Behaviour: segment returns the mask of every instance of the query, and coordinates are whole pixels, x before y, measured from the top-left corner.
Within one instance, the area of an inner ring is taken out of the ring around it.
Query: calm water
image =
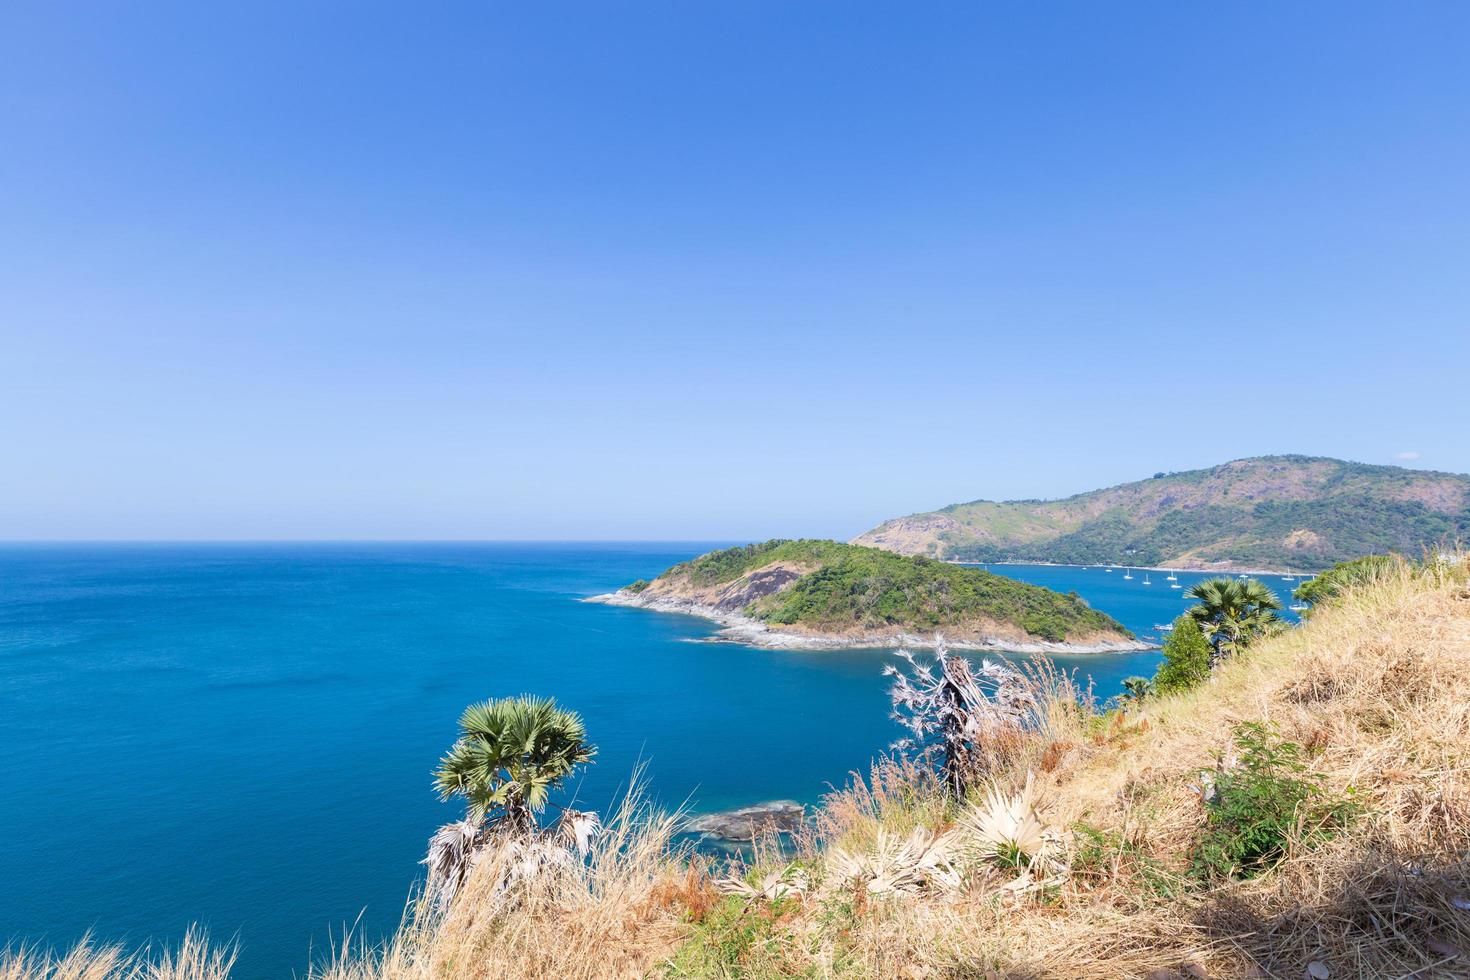
[[[134,944],[177,937],[190,922],[204,922],[217,938],[240,937],[242,979],[288,977],[354,920],[372,938],[396,925],[428,833],[460,808],[435,801],[428,776],[468,701],[524,692],[552,695],[583,714],[601,754],[576,790],[583,806],[604,808],[641,758],[662,802],[717,809],[783,796],[810,802],[894,738],[879,670],[885,651],[792,652],[684,642],[710,633],[702,620],[576,602],[709,549],[709,543],[614,545],[373,545],[7,546],[0,549],[0,905],[0,945],[13,937],[67,944],[85,931]],[[1156,572],[1151,587],[1096,569],[992,565],[994,571],[1080,595],[1143,634],[1187,605]],[[1125,676],[1152,673],[1157,654],[1071,658],[1110,696]]]

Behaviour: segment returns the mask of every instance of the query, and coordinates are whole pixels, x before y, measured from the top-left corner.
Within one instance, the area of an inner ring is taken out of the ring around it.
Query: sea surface
[[[776,651],[697,641],[713,629],[701,619],[579,602],[721,544],[674,544],[496,544],[4,545],[0,551],[0,943],[17,940],[66,945],[85,933],[134,946],[176,939],[195,921],[240,944],[239,980],[291,977],[350,929],[374,942],[399,922],[429,833],[462,809],[434,798],[429,772],[454,738],[456,717],[471,701],[526,692],[552,696],[583,714],[599,756],[574,789],[579,807],[606,809],[641,762],[654,795],[665,804],[710,811],[781,797],[813,802],[895,739],[880,669],[890,651]],[[990,570],[1079,595],[1145,636],[1188,605],[1160,572],[1110,573],[1098,568],[994,565]],[[1094,681],[1099,698],[1116,694],[1124,676],[1152,674],[1158,653],[1061,658]],[[1265,579],[1284,596],[1294,583]],[[1185,588],[1205,576],[1179,573]]]

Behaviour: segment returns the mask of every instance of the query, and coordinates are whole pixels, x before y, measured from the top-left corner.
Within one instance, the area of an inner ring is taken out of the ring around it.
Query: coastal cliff
[[[721,624],[718,639],[764,647],[818,649],[931,645],[940,633],[952,647],[1043,653],[1102,653],[1147,649],[1128,630],[1081,599],[979,570],[832,541],[810,540],[774,541],[714,552],[675,566],[650,582],[639,582],[589,601],[699,616]]]

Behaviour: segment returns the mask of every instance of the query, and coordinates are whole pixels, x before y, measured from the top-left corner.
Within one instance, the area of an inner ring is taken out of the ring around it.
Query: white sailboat
[[[1171,589],[1178,589],[1182,588],[1181,584],[1177,581],[1172,582],[1170,586]]]
[[[1171,570],[1169,574],[1166,578],[1166,580],[1172,582],[1177,581],[1177,575]]]
[[[1125,572],[1124,579],[1127,580],[1132,580],[1131,569],[1125,568]]]
[[[1147,572],[1145,572],[1144,580],[1142,584],[1146,586],[1151,585],[1151,581],[1150,580]]]

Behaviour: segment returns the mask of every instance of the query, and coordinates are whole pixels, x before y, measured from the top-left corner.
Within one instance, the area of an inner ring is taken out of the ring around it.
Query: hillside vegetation
[[[639,595],[651,598],[674,595],[692,597],[772,625],[824,633],[903,631],[914,633],[953,632],[957,636],[1002,626],[1015,627],[1030,637],[1053,642],[1107,635],[1126,640],[1131,634],[1112,618],[1091,608],[1077,594],[1063,594],[976,569],[832,541],[804,539],[771,541],[713,552],[675,566],[650,583],[635,583]]]
[[[1300,627],[1260,641],[1180,692],[1100,712],[1054,669],[1032,671],[1027,726],[985,735],[987,781],[956,801],[925,766],[893,758],[828,797],[792,853],[762,843],[749,865],[730,870],[675,845],[677,822],[630,797],[588,862],[552,866],[529,878],[512,875],[524,853],[508,845],[479,859],[455,902],[442,911],[421,902],[385,949],[347,949],[309,971],[314,980],[469,980],[482,977],[977,978],[1312,978],[1466,976],[1470,934],[1470,582],[1463,562],[1421,567],[1397,561],[1351,579]],[[230,962],[195,940],[138,972],[113,950],[83,945],[54,974],[44,952],[0,956],[0,978],[224,980]]]
[[[1149,479],[1053,501],[969,502],[889,521],[854,539],[855,543],[933,557],[980,561],[1025,561],[1235,568],[1254,567],[1311,570],[1372,553],[1395,552],[1414,555],[1448,542],[1470,538],[1470,477],[1301,456],[1274,456],[1238,460],[1208,469],[1159,475]]]

